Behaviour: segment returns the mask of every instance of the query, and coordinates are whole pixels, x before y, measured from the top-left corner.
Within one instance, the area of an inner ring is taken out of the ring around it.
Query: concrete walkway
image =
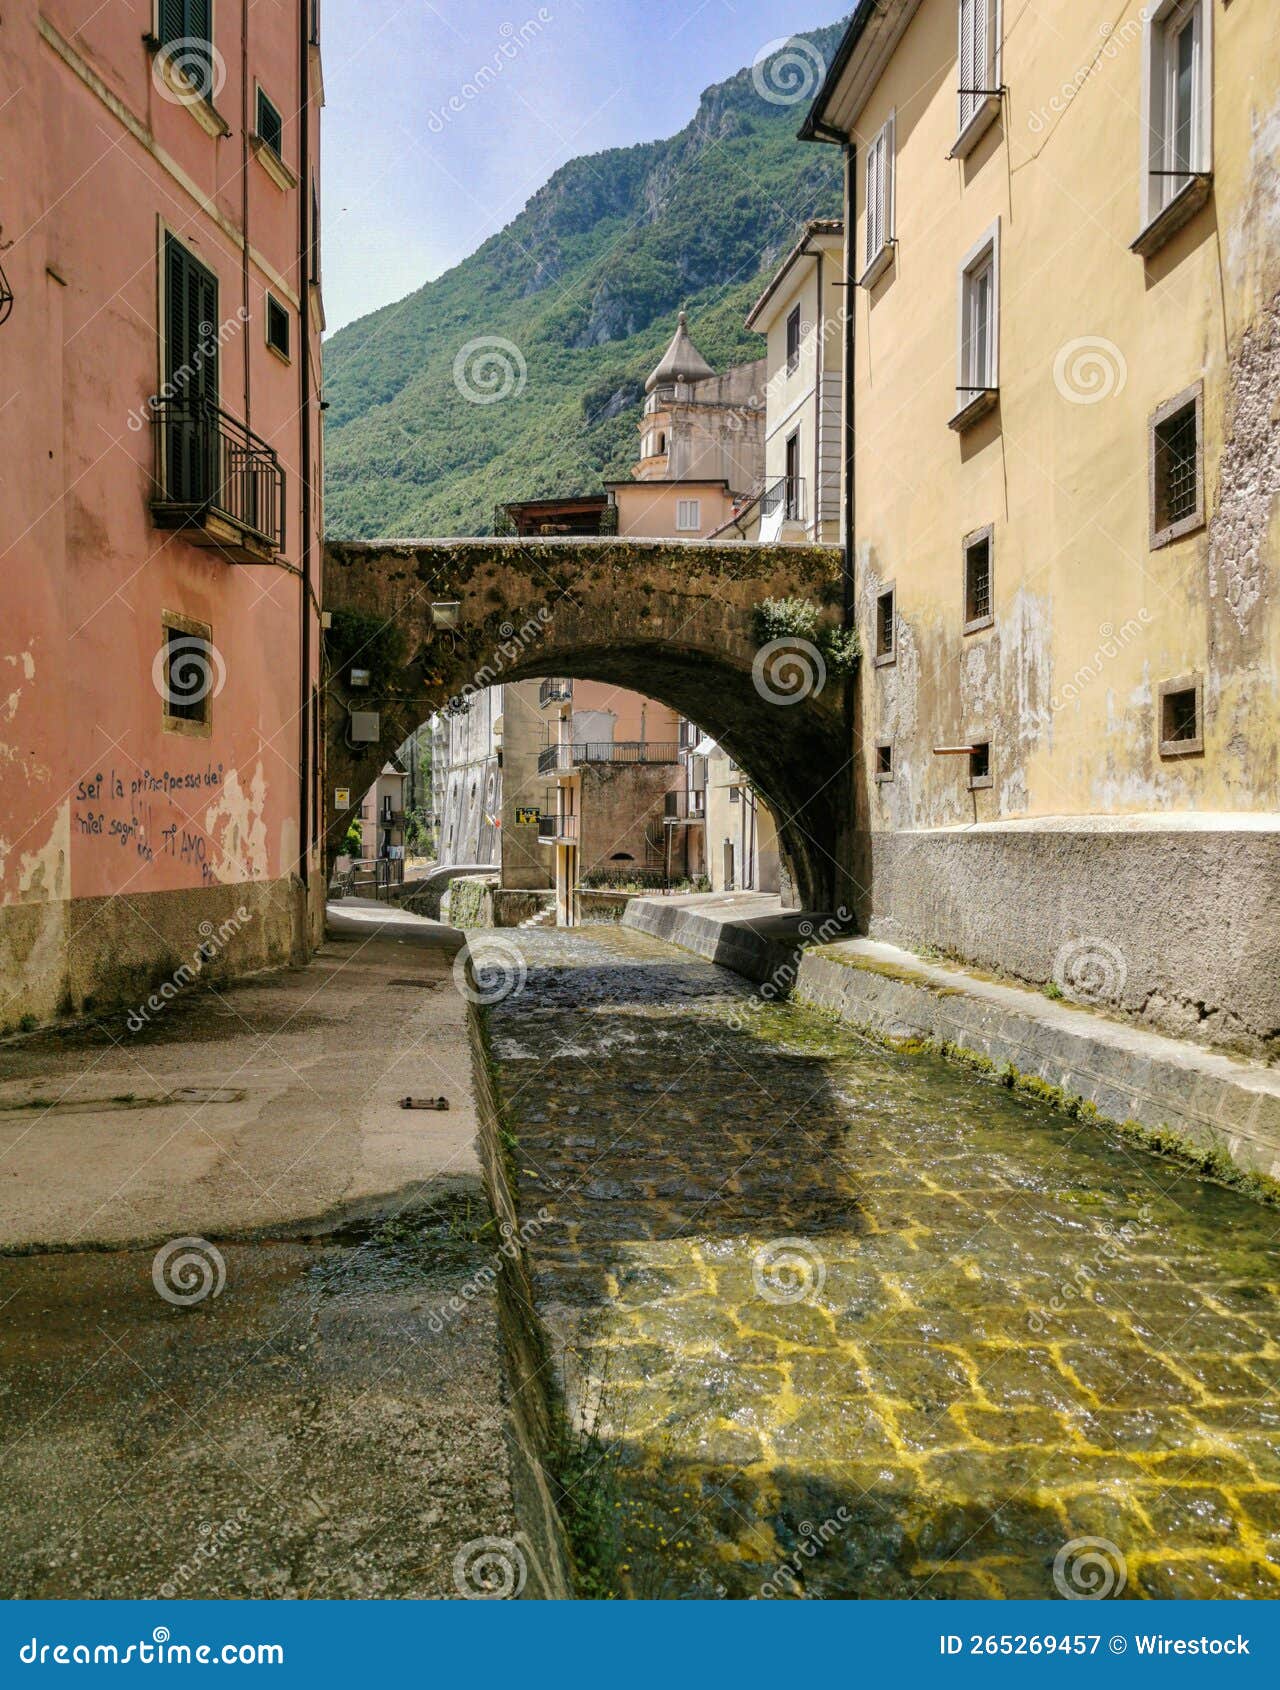
[[[0,1598],[456,1597],[499,1575],[512,1595],[555,1592],[518,1528],[494,1276],[499,1256],[477,1162],[465,1001],[453,983],[460,933],[377,905],[333,907],[326,944],[310,966],[217,991],[195,988],[168,1003],[143,1031],[130,1034],[124,1019],[0,1046],[0,1238],[11,1253],[0,1259]],[[447,1113],[400,1110],[403,1095],[448,1097]]]
[[[0,1052],[0,1248],[155,1242],[188,1231],[210,1237],[324,1226],[445,1180],[479,1188],[465,1002],[453,983],[453,963],[463,935],[434,922],[380,905],[349,901],[331,907],[327,941],[309,966],[213,990],[193,988],[171,1000],[136,1034],[123,1016],[80,1029],[10,1040]],[[448,1097],[448,1112],[406,1111],[398,1106],[403,1095]]]

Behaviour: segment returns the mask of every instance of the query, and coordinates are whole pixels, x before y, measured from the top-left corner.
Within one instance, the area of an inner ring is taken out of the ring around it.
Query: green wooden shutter
[[[195,259],[181,241],[166,235],[164,260],[165,288],[166,454],[168,497],[180,503],[200,503],[206,501],[217,478],[214,459],[218,446],[218,433],[208,408],[218,404],[218,286],[216,277]]]
[[[187,11],[186,0],[160,0],[158,11],[158,22],[159,40],[162,46],[181,39],[187,34]]]
[[[185,35],[202,41],[211,42],[212,36],[212,0],[185,0]]]

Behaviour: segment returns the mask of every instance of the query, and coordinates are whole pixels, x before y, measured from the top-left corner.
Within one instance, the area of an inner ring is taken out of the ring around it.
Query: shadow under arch
[[[335,617],[325,698],[329,778],[356,794],[366,789],[387,757],[432,713],[487,686],[559,676],[627,687],[678,710],[716,738],[765,798],[778,823],[779,843],[799,904],[815,911],[855,906],[848,871],[852,835],[851,760],[844,710],[844,684],[810,659],[771,686],[756,682],[753,610],[766,598],[805,598],[832,615],[839,596],[839,555],[835,548],[677,542],[490,540],[332,543],[326,549],[325,604]],[[350,739],[350,712],[377,711],[378,739],[362,745]],[[330,815],[327,840],[332,851],[345,830],[346,816]],[[367,690],[350,686],[352,669],[367,669],[373,683]]]

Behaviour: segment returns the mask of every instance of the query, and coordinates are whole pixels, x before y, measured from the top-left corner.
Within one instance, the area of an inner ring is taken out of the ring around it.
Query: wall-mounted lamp
[[[351,668],[349,675],[349,684],[353,689],[366,688],[370,685],[371,674],[369,670],[361,668]]]
[[[433,627],[440,629],[457,629],[461,606],[459,601],[442,601],[431,604],[431,615]]]

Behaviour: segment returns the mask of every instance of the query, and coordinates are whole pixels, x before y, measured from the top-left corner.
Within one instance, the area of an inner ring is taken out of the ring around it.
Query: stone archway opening
[[[753,612],[766,599],[802,599],[834,620],[840,596],[840,557],[836,548],[626,540],[333,542],[326,549],[325,606],[332,616],[326,696],[330,785],[363,792],[384,760],[432,713],[485,687],[549,677],[608,683],[653,698],[700,725],[739,766],[776,816],[781,852],[797,902],[812,910],[855,909],[850,882],[852,823],[850,796],[852,754],[844,684],[818,664],[779,680],[760,668]],[[345,832],[345,818],[332,814],[329,846]]]

